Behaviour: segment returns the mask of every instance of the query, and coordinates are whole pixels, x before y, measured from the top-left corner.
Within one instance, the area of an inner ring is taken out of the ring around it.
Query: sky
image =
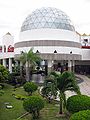
[[[75,27],[75,30],[81,34],[86,33],[86,34],[90,34],[90,0],[0,0],[0,42],[1,44],[2,37],[8,32],[9,32],[13,35],[14,39],[14,43],[19,41],[19,37],[20,29],[22,25],[23,22],[28,15],[32,13],[35,9],[43,7],[52,7],[57,8],[61,10],[67,14],[69,16]]]

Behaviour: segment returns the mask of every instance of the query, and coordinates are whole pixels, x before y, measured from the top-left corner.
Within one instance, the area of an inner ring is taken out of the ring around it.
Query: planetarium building
[[[18,42],[14,44],[13,37],[10,33],[8,33],[4,36],[3,37],[2,46],[0,46],[0,62],[6,67],[8,66],[10,72],[12,72],[12,64],[15,59],[15,62],[20,60],[19,59],[19,58],[22,52],[27,52],[32,48],[33,48],[33,52],[37,53],[42,59],[41,66],[48,70],[49,72],[51,69],[60,70],[67,70],[74,71],[78,73],[85,73],[90,74],[90,35],[83,34],[83,36],[79,34],[76,32],[73,24],[69,17],[62,11],[58,9],[50,7],[44,8],[46,7],[38,9],[37,9],[27,16],[23,23],[21,27],[20,33],[19,40]]]
[[[17,59],[21,53],[21,51],[28,51],[31,49],[29,48],[34,48],[34,52],[38,53],[42,59],[42,61],[43,59],[42,64],[44,64],[43,61],[44,62],[48,65],[48,69],[52,69],[52,65],[56,70],[59,67],[63,66],[61,65],[65,66],[65,69],[71,70],[72,66],[73,66],[74,69],[75,63],[76,61],[80,61],[81,59],[81,48],[80,37],[76,32],[74,27],[69,17],[62,11],[58,9],[49,7],[47,8],[45,8],[37,9],[28,16],[27,17],[23,23],[21,27],[20,36],[20,40],[19,42],[15,44],[15,58]]]

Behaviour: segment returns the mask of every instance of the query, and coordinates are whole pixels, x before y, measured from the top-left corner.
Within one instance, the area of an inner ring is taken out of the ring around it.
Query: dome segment
[[[57,29],[62,29],[66,30],[75,31],[75,29],[70,19],[65,13],[58,9],[49,7],[50,8],[45,8],[37,9],[33,12],[32,13],[32,14],[27,17],[23,23],[21,28],[21,32],[34,29],[39,29],[44,28],[42,29],[46,28]]]

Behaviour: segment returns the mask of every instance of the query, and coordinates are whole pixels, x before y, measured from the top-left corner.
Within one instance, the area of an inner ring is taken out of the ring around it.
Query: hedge
[[[28,92],[29,95],[32,95],[32,92],[36,91],[38,87],[35,83],[31,82],[26,82],[23,87],[25,88],[23,89],[27,92]]]
[[[37,96],[30,96],[30,97],[24,100],[23,105],[24,108],[27,112],[32,113],[33,118],[38,118],[39,117],[39,113],[42,108],[44,108],[44,101],[41,97]]]
[[[67,106],[66,107],[69,112],[72,113],[78,112],[82,110],[86,110],[90,109],[90,97],[85,95],[76,95],[69,97],[67,100]]]
[[[78,112],[73,114],[70,118],[70,120],[90,120],[90,110],[82,110],[84,111],[80,111]]]

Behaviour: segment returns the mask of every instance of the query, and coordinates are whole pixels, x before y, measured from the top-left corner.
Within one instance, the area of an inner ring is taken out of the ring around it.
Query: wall
[[[22,32],[20,32],[20,41],[36,40],[63,40],[70,41],[79,42],[79,35],[75,33],[77,32],[68,31],[70,30],[56,29],[32,29],[34,30],[29,30]]]

